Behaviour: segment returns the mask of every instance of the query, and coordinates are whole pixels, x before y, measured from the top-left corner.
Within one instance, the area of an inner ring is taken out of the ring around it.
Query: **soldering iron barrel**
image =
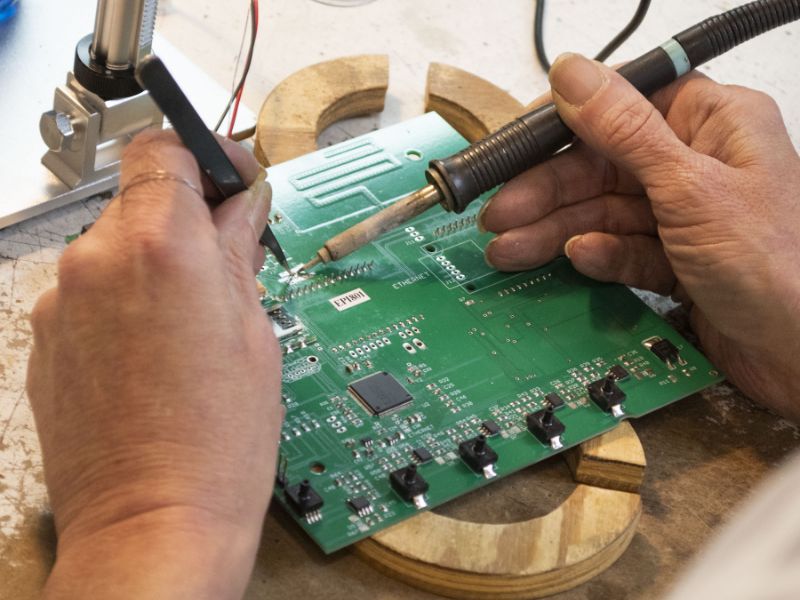
[[[800,19],[800,0],[759,0],[732,9],[726,12],[709,18],[673,37],[683,48],[694,67],[706,62],[759,35],[790,22]]]
[[[105,100],[113,100],[132,97],[143,92],[135,77],[135,68],[151,51],[158,0],[98,0],[94,32],[79,40],[76,46],[73,70],[76,80],[87,90]]]
[[[112,70],[124,70],[136,67],[140,59],[150,52],[158,0],[98,0],[94,33],[91,48],[92,58]]]
[[[441,192],[443,207],[459,214],[477,197],[549,158],[574,140],[574,135],[561,120],[554,104],[550,103],[519,117],[499,130],[451,157],[431,162],[426,174],[428,181]],[[707,19],[677,35],[669,41],[621,67],[618,72],[647,97],[667,85],[683,74],[760,34],[800,18],[800,0],[758,0]]]
[[[464,150],[448,158],[432,161],[426,174],[429,182],[441,191],[445,208],[456,213],[462,212],[472,200],[489,190],[548,158],[552,153],[566,145],[573,139],[573,135],[558,115],[555,106],[551,103],[526,114]]]

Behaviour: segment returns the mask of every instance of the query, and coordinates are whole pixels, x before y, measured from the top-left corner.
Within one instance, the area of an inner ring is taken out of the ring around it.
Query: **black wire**
[[[640,0],[640,1],[635,13],[627,25],[596,55],[595,60],[603,62],[631,36],[641,24],[645,17],[651,4],[651,0]]]
[[[544,44],[543,31],[544,10],[545,0],[535,0],[534,31],[534,42],[536,57],[543,70],[547,73],[551,67],[551,63],[549,62]]]
[[[640,0],[639,4],[634,15],[628,24],[596,55],[595,60],[604,61],[630,37],[641,24],[645,17],[651,4],[651,0]],[[548,59],[543,40],[544,0],[535,0],[534,33],[534,42],[536,57],[545,72],[549,72],[551,65]]]
[[[239,92],[243,87],[250,69],[252,61],[256,39],[257,31],[255,1],[251,0],[250,16],[251,18],[251,33],[249,46],[244,66],[241,77],[230,98],[221,116],[213,129],[216,133],[219,129],[230,110]]]

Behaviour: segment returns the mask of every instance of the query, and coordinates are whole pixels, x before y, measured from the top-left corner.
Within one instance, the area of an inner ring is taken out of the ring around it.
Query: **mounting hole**
[[[312,355],[307,357],[307,362],[312,364],[317,363],[319,359],[318,358],[317,356]]]
[[[423,153],[418,150],[414,149],[410,149],[405,152],[406,158],[412,161],[419,161],[423,159]]]
[[[472,283],[468,283],[463,287],[469,292],[473,292],[477,289],[475,285]]]
[[[437,247],[436,246],[432,244],[428,244],[423,247],[423,248],[426,252],[433,253],[437,251]]]
[[[318,475],[323,473],[326,471],[326,467],[323,463],[319,462],[315,462],[310,465],[310,471],[313,473]]]

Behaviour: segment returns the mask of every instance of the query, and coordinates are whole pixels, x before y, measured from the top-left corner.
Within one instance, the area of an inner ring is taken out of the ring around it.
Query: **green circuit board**
[[[282,432],[275,497],[327,554],[425,510],[434,507],[613,428],[621,418],[641,416],[722,380],[713,365],[624,286],[595,282],[576,273],[564,258],[538,269],[520,273],[499,273],[485,263],[482,250],[492,236],[478,233],[474,224],[480,200],[459,216],[435,208],[337,263],[317,267],[309,277],[288,277],[270,257],[258,277],[268,290],[262,301],[283,347],[283,397],[287,410]],[[307,261],[323,241],[422,185],[427,161],[459,151],[468,143],[436,114],[432,113],[269,168],[273,191],[272,227],[293,265]]]

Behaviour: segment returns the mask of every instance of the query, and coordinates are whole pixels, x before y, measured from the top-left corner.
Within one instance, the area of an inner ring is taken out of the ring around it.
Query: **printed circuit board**
[[[337,263],[317,267],[310,277],[288,277],[270,257],[258,277],[268,290],[262,301],[283,349],[283,397],[287,410],[283,427],[275,496],[325,552],[333,552],[430,507],[434,507],[613,428],[619,419],[643,415],[722,380],[720,375],[704,357],[624,286],[595,282],[576,273],[564,258],[523,273],[499,273],[485,263],[482,250],[492,236],[476,232],[475,220],[480,200],[459,216],[436,208]],[[424,168],[430,159],[448,156],[468,143],[437,115],[432,113],[269,168],[273,191],[272,227],[294,265],[307,261],[323,241],[424,184]]]

